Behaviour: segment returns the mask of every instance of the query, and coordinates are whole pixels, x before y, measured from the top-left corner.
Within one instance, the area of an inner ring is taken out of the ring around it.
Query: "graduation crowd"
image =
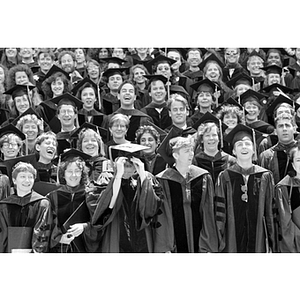
[[[53,253],[105,253],[109,252],[192,253],[202,252],[261,253],[300,252],[300,142],[298,138],[300,122],[300,48],[2,48],[0,52],[0,172],[0,252]]]

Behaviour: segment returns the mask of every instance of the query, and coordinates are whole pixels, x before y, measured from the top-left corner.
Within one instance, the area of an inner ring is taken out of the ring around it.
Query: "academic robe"
[[[208,171],[212,177],[214,183],[215,183],[217,179],[220,172],[226,169],[232,165],[236,162],[236,159],[232,156],[220,150],[214,157],[207,155],[205,152],[201,151],[197,152],[199,153],[195,153],[195,155],[193,159],[193,164]]]
[[[203,73],[200,69],[197,71],[193,72],[189,69],[185,71],[181,74],[191,79],[193,83],[195,83],[202,80],[203,78]]]
[[[136,131],[141,125],[145,125],[147,124],[147,120],[153,123],[153,121],[151,117],[141,111],[140,111],[136,109],[127,109],[119,108],[119,109],[115,111],[112,115],[109,115],[105,124],[105,128],[107,128],[109,123],[110,118],[115,114],[120,113],[126,115],[130,118],[130,122],[126,137],[127,140],[131,141],[135,141],[136,136],[135,135]]]
[[[56,178],[57,168],[53,163],[46,164],[39,162],[37,162],[37,171],[39,180],[45,182],[50,182],[54,183],[56,182]]]
[[[264,168],[268,169],[268,170],[272,171],[274,178],[274,180],[275,184],[276,184],[287,175],[289,164],[288,154],[287,154],[292,147],[296,145],[296,141],[294,141],[287,145],[284,145],[280,143],[278,143],[274,146],[264,151],[259,155],[258,160],[258,164]]]
[[[274,126],[273,126],[268,123],[261,120],[257,120],[257,121],[251,123],[247,123],[246,121],[246,125],[258,131],[266,134],[270,134],[274,132]]]
[[[273,194],[274,180],[271,172],[257,165],[253,165],[250,169],[245,170],[236,164],[221,172],[218,178],[215,188],[215,201],[216,223],[218,233],[219,245],[219,252],[240,253],[268,252],[272,250],[274,253],[276,243],[275,238],[275,234],[273,210]],[[247,193],[248,199],[243,199]],[[248,177],[247,181],[244,180]]]
[[[50,200],[53,217],[53,225],[50,244],[50,252],[58,252],[62,253],[71,252],[88,252],[90,247],[89,243],[90,221],[91,216],[86,203],[87,194],[84,185],[80,185],[74,188],[69,187],[63,184],[60,188],[51,192],[46,197]],[[89,225],[84,230],[82,234],[75,238],[70,245],[60,243],[61,236],[65,233],[68,228],[64,228],[64,224],[74,212],[82,203],[82,206],[76,215],[76,222],[70,225],[77,223],[86,223]]]
[[[27,238],[31,240],[26,241],[31,247],[34,252],[48,252],[52,222],[53,220],[49,201],[43,196],[33,191],[32,192],[22,197],[16,195],[12,195],[0,201],[0,252],[8,252],[8,236],[11,227],[23,227],[33,232]],[[20,232],[23,229],[19,228]]]
[[[192,165],[186,179],[179,173],[175,167],[167,169],[156,176],[162,187],[164,194],[164,201],[161,208],[162,212],[158,217],[158,222],[162,225],[156,229],[157,235],[164,237],[164,245],[169,251],[181,253],[214,252],[218,252],[218,243],[216,227],[214,217],[214,205],[213,200],[214,190],[212,178],[207,171],[196,166]]]
[[[113,113],[117,110],[118,110],[120,106],[120,102],[118,98],[113,95],[109,92],[102,95],[101,96],[102,106],[102,110],[101,110],[104,114],[109,115]]]
[[[166,128],[172,125],[172,120],[169,114],[169,111],[167,107],[166,106],[166,101],[163,106],[157,109],[157,105],[154,103],[152,102],[140,110],[152,118],[154,124],[160,128],[164,130]]]
[[[141,110],[150,103],[151,103],[151,98],[148,91],[146,90],[139,90],[137,87],[137,97],[134,104],[135,109],[137,109]]]
[[[143,155],[141,158],[145,165],[145,170],[149,172],[154,175],[156,175],[166,169],[167,165],[167,163],[162,156],[158,153],[154,153],[153,155],[149,156]]]
[[[300,253],[300,230],[295,224],[292,219],[292,212],[300,206],[300,184],[299,180],[294,178],[287,175],[275,186],[275,195],[276,207],[278,211],[279,231],[279,240],[278,242],[279,252],[284,253]],[[290,196],[290,189],[292,188],[291,199]]]
[[[115,253],[124,252],[130,253],[137,252],[166,252],[165,248],[156,248],[156,240],[153,231],[156,226],[155,217],[158,212],[162,197],[159,186],[153,175],[147,172],[142,185],[138,176],[133,176],[134,180],[128,179],[122,179],[120,189],[114,206],[111,210],[109,206],[113,193],[113,183],[115,179],[112,179],[105,190],[97,200],[95,207],[95,202],[91,202],[91,210],[94,209],[92,220],[92,224],[97,230],[102,232],[101,252],[111,252]]]
[[[56,134],[57,144],[57,155],[59,155],[63,153],[65,149],[69,149],[75,146],[72,142],[70,138],[71,134],[77,129],[72,130],[74,131],[63,132],[59,132]]]
[[[104,118],[107,116],[102,113],[101,113],[95,109],[93,109],[90,111],[88,111],[83,108],[78,111],[78,116],[79,126],[80,126],[86,122],[89,123],[93,124],[97,126],[102,127]]]

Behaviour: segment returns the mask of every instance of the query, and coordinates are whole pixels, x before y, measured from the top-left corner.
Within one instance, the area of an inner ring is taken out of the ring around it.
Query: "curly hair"
[[[28,114],[19,119],[18,123],[17,121],[16,127],[21,131],[23,131],[23,126],[27,123],[31,123],[31,122],[36,124],[38,128],[38,135],[42,133],[44,131],[42,119],[41,121],[36,115],[32,114]]]
[[[68,54],[69,55],[71,56],[74,62],[76,61],[76,57],[74,52],[72,51],[66,50],[61,51],[58,55],[58,60],[59,64],[61,64],[61,60],[63,56]]]
[[[65,172],[68,166],[73,163],[75,162],[77,166],[81,171],[82,172],[81,176],[80,185],[86,184],[88,181],[88,169],[85,162],[81,157],[77,156],[78,157],[74,156],[76,157],[71,157],[61,162],[59,166],[58,172],[59,180],[61,184],[66,185],[65,174]]]
[[[53,98],[53,93],[51,87],[52,82],[56,82],[57,79],[60,78],[64,84],[64,87],[63,94],[66,93],[71,92],[72,88],[72,84],[63,73],[59,72],[56,72],[45,80],[43,82],[41,88],[47,100]]]
[[[3,84],[6,91],[6,86],[7,84],[6,79],[8,75],[8,68],[2,64],[0,64],[0,69],[1,67],[4,73],[4,80]]]
[[[171,108],[171,106],[173,102],[178,101],[182,103],[186,108],[187,112],[189,109],[189,105],[187,100],[181,95],[177,93],[170,95],[170,97],[167,102],[166,106],[170,112]]]
[[[15,179],[16,179],[19,173],[22,172],[30,172],[34,177],[35,180],[37,176],[37,170],[29,163],[23,162],[19,162],[13,167],[12,174],[12,178]]]
[[[82,143],[85,136],[90,133],[93,134],[97,141],[97,143],[99,147],[100,156],[105,156],[104,145],[103,141],[101,137],[97,132],[90,128],[83,128],[79,133],[77,143],[77,149],[83,152],[82,147]]]
[[[243,120],[243,113],[240,108],[232,104],[226,104],[228,105],[223,105],[216,115],[217,118],[222,120],[223,121],[225,115],[233,115],[237,116],[238,122],[239,123],[241,123]]]
[[[35,81],[33,77],[33,73],[29,66],[28,66],[24,64],[19,64],[9,69],[8,74],[6,80],[6,85],[8,90],[15,86],[17,84],[15,78],[16,73],[19,72],[25,72],[28,78],[30,83],[35,84]]]
[[[160,136],[158,132],[153,126],[149,125],[143,125],[145,126],[140,126],[136,132],[136,141],[139,145],[140,144],[141,138],[144,133],[149,133],[155,140],[158,145],[160,142]]]
[[[197,140],[195,146],[195,152],[197,152],[199,150],[203,150],[203,137],[205,133],[207,133],[211,132],[212,128],[215,127],[218,135],[219,141],[220,143],[220,130],[217,124],[213,122],[205,122],[207,123],[203,123],[198,127],[197,134]]]
[[[81,97],[82,93],[85,88],[92,88],[94,91],[96,99],[98,99],[98,90],[97,92],[94,86],[94,85],[89,82],[86,82],[84,85],[79,88],[76,94],[76,97],[81,100]]]

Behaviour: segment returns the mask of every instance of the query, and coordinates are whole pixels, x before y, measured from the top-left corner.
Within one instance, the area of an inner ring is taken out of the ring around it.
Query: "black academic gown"
[[[231,167],[221,172],[217,181],[215,188],[215,205],[216,223],[219,241],[219,252],[240,253],[252,253],[257,252],[262,253],[276,250],[276,246],[273,210],[274,205],[273,196],[274,180],[271,172],[257,165],[253,165],[250,169],[246,170],[236,164]]]
[[[68,252],[88,252],[89,247],[88,242],[88,235],[90,224],[90,215],[89,210],[86,204],[86,198],[87,194],[84,185],[80,185],[74,188],[63,185],[58,189],[50,193],[46,196],[50,201],[53,214],[53,220],[54,224],[51,236],[50,248],[50,252],[59,252],[63,253]],[[72,241],[70,245],[60,243],[61,236],[65,233],[68,228],[65,228],[64,224],[81,204],[83,204],[76,214],[72,217],[73,221],[69,222],[71,226],[76,223],[87,223],[88,226],[81,235],[77,237]]]
[[[49,246],[52,222],[53,222],[51,209],[49,201],[43,196],[33,191],[23,197],[12,195],[0,201],[0,252],[10,252],[9,247],[15,249],[31,249],[35,252],[48,252]],[[13,237],[19,236],[18,240]]]
[[[113,113],[117,110],[118,110],[120,106],[120,102],[119,99],[110,93],[106,93],[102,95],[101,94],[102,108],[102,112],[107,115],[109,115]]]
[[[247,123],[246,121],[246,125],[262,133],[269,134],[273,133],[275,128],[271,125],[268,123],[261,120],[257,120],[257,121],[251,123]]]
[[[158,106],[154,103],[152,102],[142,109],[140,110],[152,118],[154,124],[163,130],[168,127],[171,126],[172,122],[172,120],[170,116],[169,115],[169,111],[167,107],[166,106],[166,102],[161,108],[163,109],[159,112],[156,108]]]
[[[97,126],[102,127],[103,125],[103,121],[106,116],[95,109],[88,111],[83,108],[78,111],[78,116],[79,126],[80,126],[86,122],[89,123],[93,124]]]

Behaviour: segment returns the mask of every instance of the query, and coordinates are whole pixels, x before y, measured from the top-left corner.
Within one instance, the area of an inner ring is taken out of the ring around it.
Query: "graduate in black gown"
[[[15,193],[12,195],[0,201],[0,252],[12,252],[16,251],[35,252],[48,252],[50,240],[52,221],[52,215],[50,203],[45,197],[33,191],[33,185],[37,175],[35,168],[30,164],[22,161],[15,164],[15,162],[10,164],[10,173],[14,186]]]

